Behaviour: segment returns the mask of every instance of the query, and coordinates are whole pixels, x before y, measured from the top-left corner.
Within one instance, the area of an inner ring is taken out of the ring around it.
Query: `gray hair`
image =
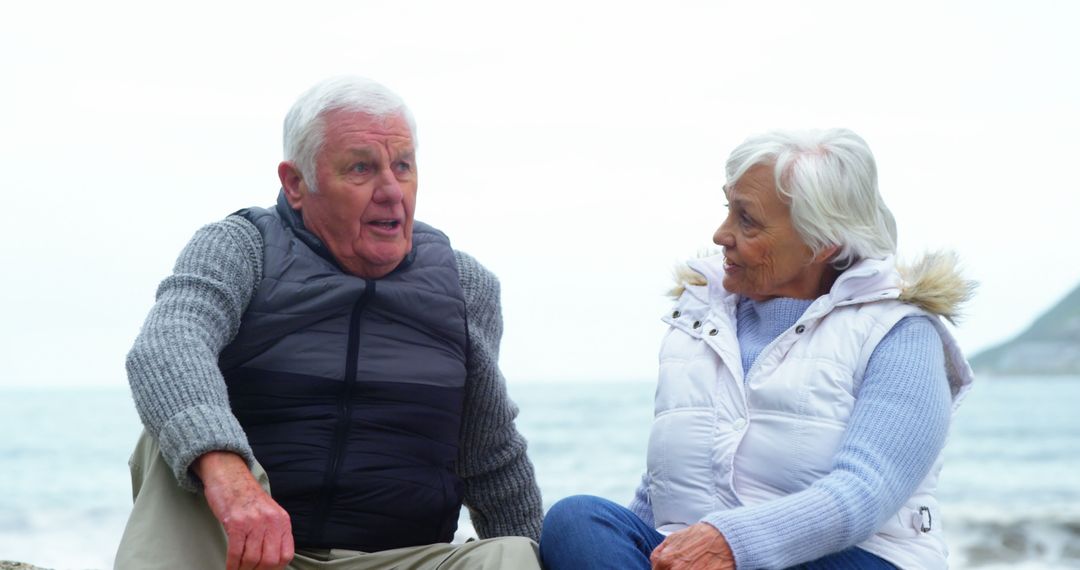
[[[408,125],[414,146],[416,145],[416,127],[414,118],[402,99],[386,87],[372,80],[357,76],[338,76],[323,80],[309,89],[298,98],[285,118],[283,134],[284,159],[295,163],[311,191],[316,193],[316,157],[323,144],[325,135],[325,115],[333,111],[341,110],[366,114],[379,119],[403,118]]]
[[[836,255],[830,260],[835,268],[844,269],[863,258],[882,258],[895,253],[897,238],[895,220],[879,193],[875,160],[866,142],[848,128],[804,131],[774,131],[750,137],[733,150],[726,163],[727,186],[733,185],[752,167],[762,165],[773,167],[776,189],[789,204],[794,227],[804,242],[817,254],[830,246],[839,246]]]

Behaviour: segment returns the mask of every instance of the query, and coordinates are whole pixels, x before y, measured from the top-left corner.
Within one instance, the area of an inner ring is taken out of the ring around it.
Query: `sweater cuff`
[[[539,490],[536,485],[532,465],[524,458],[511,467],[501,470],[485,478],[484,488],[478,491],[482,494],[497,494],[495,501],[486,496],[483,505],[468,505],[473,525],[479,537],[483,539],[504,536],[523,536],[539,542],[543,516],[543,506]]]
[[[648,474],[642,475],[642,480],[637,489],[634,496],[628,506],[628,509],[649,526],[655,528],[655,522],[650,499],[648,492]]]
[[[753,507],[744,507],[716,512],[705,517],[703,521],[713,526],[722,533],[730,548],[737,568],[759,568],[788,567],[800,558],[798,552],[808,545],[800,544],[796,537],[808,538],[805,528],[799,528],[799,521],[806,521],[796,515],[801,512],[789,513],[774,501]],[[789,510],[794,506],[788,505]]]
[[[201,482],[190,468],[192,463],[203,454],[213,451],[229,451],[240,455],[250,467],[254,466],[255,458],[243,430],[238,421],[229,409],[206,405],[198,405],[184,410],[174,415],[162,429],[157,438],[163,457],[173,470],[174,475],[181,487],[190,491],[198,491],[202,486]]]
[[[737,568],[785,568],[806,560],[817,558],[816,552],[822,555],[842,549],[844,545],[843,529],[851,526],[835,502],[828,499],[828,494],[808,490],[750,507],[746,506],[712,513],[701,520],[713,526],[723,534],[732,552]],[[821,527],[822,521],[839,521],[835,527]]]
[[[736,568],[765,568],[765,561],[753,554],[767,551],[769,546],[774,546],[769,536],[763,536],[761,522],[746,521],[737,516],[733,516],[729,510],[707,516],[702,521],[716,528],[724,537],[732,553]]]

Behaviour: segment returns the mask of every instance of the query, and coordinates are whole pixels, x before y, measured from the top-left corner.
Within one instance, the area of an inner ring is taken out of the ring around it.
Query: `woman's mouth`
[[[723,269],[725,273],[730,276],[736,274],[742,270],[741,266],[735,263],[729,258],[725,257],[723,264]]]

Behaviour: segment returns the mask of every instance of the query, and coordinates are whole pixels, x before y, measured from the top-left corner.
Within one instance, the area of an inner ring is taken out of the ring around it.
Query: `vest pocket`
[[[648,471],[651,482],[649,491],[656,527],[671,524],[692,524],[709,512],[717,508],[716,494],[714,452],[717,433],[713,409],[705,408],[676,409],[659,415],[655,419],[648,446]]]

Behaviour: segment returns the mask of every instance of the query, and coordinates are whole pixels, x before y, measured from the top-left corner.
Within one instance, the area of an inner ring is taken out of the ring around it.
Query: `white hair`
[[[316,175],[316,157],[323,144],[325,135],[325,114],[339,110],[361,113],[384,120],[400,117],[407,122],[414,147],[416,143],[416,125],[412,115],[402,99],[386,87],[372,80],[357,76],[338,76],[323,80],[309,89],[298,98],[285,118],[283,134],[284,160],[295,162],[311,192],[317,192]]]
[[[882,258],[895,253],[897,238],[895,220],[879,193],[875,160],[866,142],[852,131],[845,129],[802,131],[774,131],[750,137],[733,150],[726,163],[727,186],[733,186],[752,166],[772,166],[777,190],[789,204],[793,225],[804,242],[817,254],[830,246],[838,246],[838,251],[830,261],[837,269],[844,269],[862,258]]]

